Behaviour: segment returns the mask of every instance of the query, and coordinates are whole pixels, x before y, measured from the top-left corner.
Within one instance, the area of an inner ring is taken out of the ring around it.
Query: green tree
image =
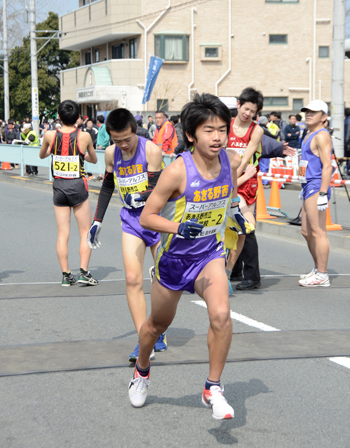
[[[50,116],[56,112],[60,101],[60,71],[78,66],[80,62],[79,52],[60,50],[58,39],[51,39],[37,55],[38,63],[38,74],[39,104],[40,116]],[[30,36],[23,38],[23,45],[15,47],[11,52],[9,58],[10,107],[10,116],[16,119],[24,118],[27,115],[31,116],[31,72],[30,49]],[[58,14],[49,11],[48,19],[36,25],[36,30],[58,30]],[[3,102],[4,98],[3,79],[3,73],[1,73],[0,84],[0,116],[3,117]],[[53,33],[37,33],[37,37],[49,38]],[[43,40],[37,40],[38,50],[47,41]]]

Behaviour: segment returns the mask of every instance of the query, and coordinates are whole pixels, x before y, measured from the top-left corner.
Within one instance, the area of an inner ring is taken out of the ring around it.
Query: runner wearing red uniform
[[[245,88],[237,101],[238,115],[231,121],[230,132],[228,139],[228,150],[235,150],[241,157],[241,164],[237,171],[238,181],[238,196],[240,199],[240,209],[245,218],[251,223],[255,225],[255,208],[257,189],[258,185],[257,178],[257,172],[259,168],[259,159],[261,155],[261,141],[263,134],[263,129],[254,122],[253,117],[263,108],[263,98],[262,93],[251,88]],[[228,259],[227,270],[231,270],[236,262],[247,238],[251,244],[253,251],[258,261],[258,249],[255,234],[239,235],[236,250],[231,250]],[[255,288],[260,286],[260,274],[257,260],[257,268],[253,279],[245,279],[235,287],[243,290]]]

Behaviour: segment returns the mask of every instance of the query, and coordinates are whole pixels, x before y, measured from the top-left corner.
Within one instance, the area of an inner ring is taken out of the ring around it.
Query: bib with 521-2
[[[55,177],[68,178],[80,178],[79,161],[79,155],[70,155],[65,156],[53,155],[53,174]]]

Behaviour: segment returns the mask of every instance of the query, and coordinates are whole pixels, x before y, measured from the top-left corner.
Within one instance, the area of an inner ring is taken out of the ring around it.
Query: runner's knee
[[[126,272],[126,286],[129,287],[135,287],[139,286],[142,287],[143,279],[143,278],[142,274],[140,274],[134,271],[128,271],[130,272]]]
[[[230,315],[230,311],[229,307],[225,306],[221,307],[216,307],[215,311],[211,312],[209,316],[210,318],[210,323],[211,327],[215,330],[221,331],[231,326],[232,322]]]

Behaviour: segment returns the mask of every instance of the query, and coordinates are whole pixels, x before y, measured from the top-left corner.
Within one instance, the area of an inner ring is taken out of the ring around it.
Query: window
[[[265,0],[266,3],[299,3],[299,0]]]
[[[155,35],[155,55],[167,61],[189,61],[189,37],[184,35],[177,36],[165,35]]]
[[[208,58],[217,58],[219,55],[219,51],[218,47],[206,47],[205,50],[205,57]]]
[[[95,49],[95,63],[100,62],[100,53],[99,49]]]
[[[287,35],[285,34],[270,34],[269,37],[269,44],[287,44],[288,42]]]
[[[329,56],[329,46],[319,46],[319,58],[328,58]]]
[[[130,59],[136,59],[137,57],[137,42],[136,38],[134,39],[130,39],[129,44],[129,55]]]
[[[303,99],[293,99],[293,110],[296,111],[300,111],[303,106]]]
[[[264,97],[264,107],[269,106],[288,106],[288,97]]]
[[[169,103],[168,99],[157,99],[157,110],[160,110],[166,112],[169,110]]]
[[[91,63],[91,54],[90,52],[86,52],[85,55],[85,65],[90,65]]]
[[[112,59],[123,59],[124,57],[124,44],[120,44],[118,45],[113,45],[112,48]]]

